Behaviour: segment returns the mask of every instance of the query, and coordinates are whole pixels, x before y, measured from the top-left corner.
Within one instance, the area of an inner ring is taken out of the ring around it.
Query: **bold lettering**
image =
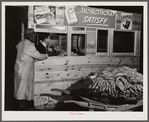
[[[104,22],[104,18],[100,18],[100,23]]]
[[[90,9],[86,9],[90,12],[87,14],[92,14],[92,10]]]
[[[86,9],[84,8],[82,8],[83,13],[84,13],[88,14]]]
[[[96,20],[98,21],[95,23],[99,23],[99,21],[100,17],[99,16]]]
[[[81,22],[86,22],[86,20],[88,17],[89,16],[85,16],[84,19],[85,20]]]
[[[88,22],[92,21],[91,20],[91,17],[89,17],[87,21]]]
[[[95,17],[92,17],[92,19],[91,24],[95,19]]]
[[[105,18],[103,24],[105,24],[107,22],[108,18]]]

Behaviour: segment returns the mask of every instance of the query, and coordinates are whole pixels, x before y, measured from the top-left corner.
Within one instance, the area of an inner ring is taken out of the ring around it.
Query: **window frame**
[[[69,40],[73,41],[71,40],[72,38],[73,33],[74,34],[78,35],[81,34],[85,35],[85,54],[78,57],[85,57],[86,55],[86,40],[87,42],[86,37],[86,30],[87,28],[83,26],[66,26],[68,31],[67,30],[67,34],[70,33],[71,39]],[[84,30],[73,30],[73,28],[84,28]],[[77,57],[72,55],[71,55],[71,50],[70,52],[70,53],[68,52],[67,52],[69,55],[69,57]],[[70,46],[71,45],[70,47],[69,50],[70,50],[72,49],[70,49],[72,45],[72,42],[71,42],[67,40]],[[69,27],[69,31],[68,29]],[[70,37],[69,36],[69,38],[70,38]],[[68,46],[68,45],[67,44],[67,46]],[[67,56],[68,56],[68,55],[67,54]],[[71,43],[71,44],[70,44],[70,43]]]
[[[111,38],[110,34],[110,30],[112,29],[102,28],[96,28],[96,56],[110,56],[110,36]],[[107,39],[108,37],[107,42],[107,52],[97,52],[97,48],[98,36],[98,30],[104,30],[105,32],[105,30],[108,32],[107,37],[108,35]]]
[[[112,46],[112,51],[111,55],[114,56],[136,56],[136,47],[137,37],[137,33],[138,35],[137,31],[131,30],[113,30],[113,36],[112,40],[112,44],[111,48]],[[125,53],[121,52],[123,53],[119,52],[120,53],[117,52],[115,52],[117,53],[113,52],[114,40],[114,32],[117,32],[115,31],[124,32],[133,32],[134,34],[134,51],[131,53]]]

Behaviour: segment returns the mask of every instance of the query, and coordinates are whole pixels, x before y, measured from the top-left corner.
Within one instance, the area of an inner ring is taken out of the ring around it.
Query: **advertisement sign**
[[[95,27],[111,28],[115,28],[115,21],[116,11],[105,9],[100,9],[94,8],[83,6],[74,6],[76,7],[72,6],[65,6],[65,12],[64,25],[73,26],[78,26]]]
[[[37,6],[29,6],[28,17],[28,26],[29,28],[33,28],[35,23],[36,24],[52,25],[65,26],[90,27],[105,28],[109,28],[125,30],[141,30],[141,21],[142,15],[140,14],[129,13],[111,10],[107,9],[103,9],[95,8],[84,6],[53,6],[39,5]]]
[[[127,13],[121,13],[121,29],[124,30],[132,30],[132,24],[133,14]]]
[[[133,25],[132,23],[132,29],[135,30],[141,30],[141,25],[142,21],[141,18],[142,20],[142,15],[140,14],[133,14],[133,23],[132,21]]]
[[[63,11],[64,13],[63,7],[49,6],[45,6],[46,5],[42,6],[34,6],[34,23],[40,24],[44,24],[57,25],[63,25],[63,19],[64,15]]]

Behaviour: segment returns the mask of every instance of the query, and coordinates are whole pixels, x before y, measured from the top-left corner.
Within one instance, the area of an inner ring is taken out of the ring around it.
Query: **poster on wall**
[[[62,25],[63,23],[63,15],[64,15],[63,11],[63,7],[49,6],[45,6],[46,5],[42,6],[34,6],[34,23],[39,24],[43,24],[58,25]]]
[[[132,21],[133,25],[132,23],[132,29],[135,30],[141,30],[142,16],[141,14],[133,14],[133,23]]]
[[[94,8],[83,6],[65,6],[65,10],[64,25],[69,26],[78,26],[95,27],[111,28],[115,28],[115,21],[116,11],[112,10],[104,9],[100,9]]]
[[[122,30],[132,30],[132,22],[133,14],[127,13],[121,13],[121,26],[120,26]]]

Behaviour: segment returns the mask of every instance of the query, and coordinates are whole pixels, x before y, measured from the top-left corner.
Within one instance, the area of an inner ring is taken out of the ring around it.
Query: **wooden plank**
[[[108,52],[109,56],[112,56],[113,50],[113,34],[114,30],[112,29],[109,30],[108,39]]]
[[[135,60],[134,58],[121,58],[119,64],[124,64],[128,65],[129,64],[139,63],[139,61],[136,61],[139,59]]]
[[[109,56],[109,54],[107,53],[97,53],[95,54],[102,57],[103,56]]]
[[[86,28],[84,27],[72,27],[71,33],[74,34],[86,34]]]
[[[138,32],[136,30],[135,32],[134,35],[135,33],[134,38],[134,56],[136,56],[136,51],[138,38]]]
[[[87,47],[86,52],[87,54],[86,55],[89,53],[94,53],[95,55],[96,51],[96,37],[97,37],[96,33],[96,29],[94,28],[87,28],[86,31],[87,35],[86,33],[87,37]]]
[[[42,66],[36,66],[35,71],[36,72],[40,72],[47,71],[45,72],[58,71],[66,71],[70,70],[77,71],[75,70],[80,71],[91,69],[94,68],[107,67],[111,64],[81,64],[79,65],[71,65],[65,66],[59,65],[59,66],[45,65],[44,67]]]
[[[139,56],[140,54],[140,45],[141,37],[141,33],[142,32],[138,31],[136,44],[136,56]]]
[[[62,79],[64,80],[60,79],[56,80],[55,79],[53,80],[38,81],[34,81],[34,84],[44,84],[51,83],[60,82],[64,82],[68,81],[69,82],[73,82],[81,80],[83,78],[73,78],[69,79]]]
[[[77,81],[70,81],[72,82],[68,81],[64,81],[66,82],[55,82],[40,84],[35,84],[34,87],[34,95],[41,94],[42,93],[46,93],[56,95],[61,95],[61,92],[53,91],[50,90],[53,88],[66,89],[70,87],[70,86],[76,82]]]
[[[105,65],[81,65],[69,67],[64,70],[55,69],[49,70],[48,71],[49,67],[48,69],[44,69],[41,71],[39,70],[34,73],[36,73],[35,77],[37,74],[37,76],[45,74],[46,75],[48,75],[50,73],[54,73],[54,72],[58,74],[63,72],[67,73],[71,72],[75,72],[80,71],[78,72],[83,71],[90,70],[88,71],[93,70],[98,70],[96,69],[107,67],[111,65],[109,64]]]
[[[56,30],[52,29],[48,29],[38,28],[34,28],[35,32],[43,32],[56,33],[63,33],[67,34],[67,28],[64,30],[58,30],[54,29]]]
[[[112,56],[134,56],[134,53],[113,53]]]
[[[88,70],[84,71],[86,70],[82,71],[70,71],[70,70],[66,72],[64,71],[60,71],[46,72],[36,72],[35,75],[34,81],[41,81],[56,80],[62,80],[66,79],[79,78],[84,77],[91,72],[94,72],[98,70],[98,68],[93,68],[90,70]]]
[[[55,65],[65,65],[63,64],[67,63],[67,59],[59,57],[58,58],[54,57],[49,57],[48,59],[41,61],[39,61],[35,62],[35,66],[39,65],[43,65],[42,66],[50,64]]]
[[[135,61],[139,61],[139,56],[129,56],[121,57],[123,56],[118,57],[118,56],[113,57],[103,56],[105,57],[101,56],[97,56],[93,57],[94,56],[88,57],[89,56],[84,56],[82,57],[78,56],[76,57],[49,57],[47,60],[35,62],[35,67],[41,65],[41,66],[50,65],[48,64],[53,65],[62,65],[66,66],[71,65],[86,64],[89,64],[93,62],[93,64],[108,64],[112,63],[111,64],[119,62],[120,59],[124,59],[127,58],[125,59],[131,58]]]
[[[130,58],[134,60],[134,62],[137,61],[137,63],[140,59],[140,56],[113,56],[115,57],[109,56],[105,56],[95,55],[97,56],[94,55],[86,57],[89,59],[94,59],[99,60],[103,59],[101,60],[115,60],[126,59]]]
[[[36,72],[35,75],[34,80],[35,82],[42,81],[58,80],[63,80],[76,78],[75,79],[86,77],[89,73],[97,71],[99,68],[91,68],[86,70],[80,71],[75,71],[71,70],[73,71],[69,70],[64,72],[65,71],[59,71],[45,72],[46,71],[40,72]],[[101,68],[103,68],[102,66]]]
[[[139,62],[140,58],[139,60],[140,57],[139,56],[135,56],[134,58],[134,56],[132,57],[128,56],[130,57],[113,57],[118,59],[121,60],[133,60],[133,62]]]
[[[67,56],[71,56],[71,40],[72,38],[71,37],[72,33],[71,35],[72,27],[68,26],[67,37]]]
[[[67,65],[73,65],[86,64],[109,64],[112,63],[110,64],[114,63],[114,64],[119,62],[120,61],[114,58],[112,60],[109,58],[103,59],[105,58],[93,58],[89,59],[85,58],[84,59],[80,60],[82,59],[78,60],[80,59],[72,59],[74,60],[70,59],[67,63]]]
[[[139,65],[139,62],[128,63],[126,61],[125,63],[115,64],[116,65],[111,64],[102,66],[103,65],[99,66],[101,65],[96,65],[98,66],[97,68],[95,64],[94,67],[86,68],[82,68],[78,67],[72,70],[71,68],[71,70],[61,71],[49,71],[43,70],[41,73],[40,71],[35,73],[35,81],[39,81],[43,80],[41,81],[54,80],[60,80],[74,78],[79,78],[84,77],[91,72],[95,72],[96,71],[100,68],[111,66],[116,66],[114,67],[121,66],[126,66],[135,65]]]

